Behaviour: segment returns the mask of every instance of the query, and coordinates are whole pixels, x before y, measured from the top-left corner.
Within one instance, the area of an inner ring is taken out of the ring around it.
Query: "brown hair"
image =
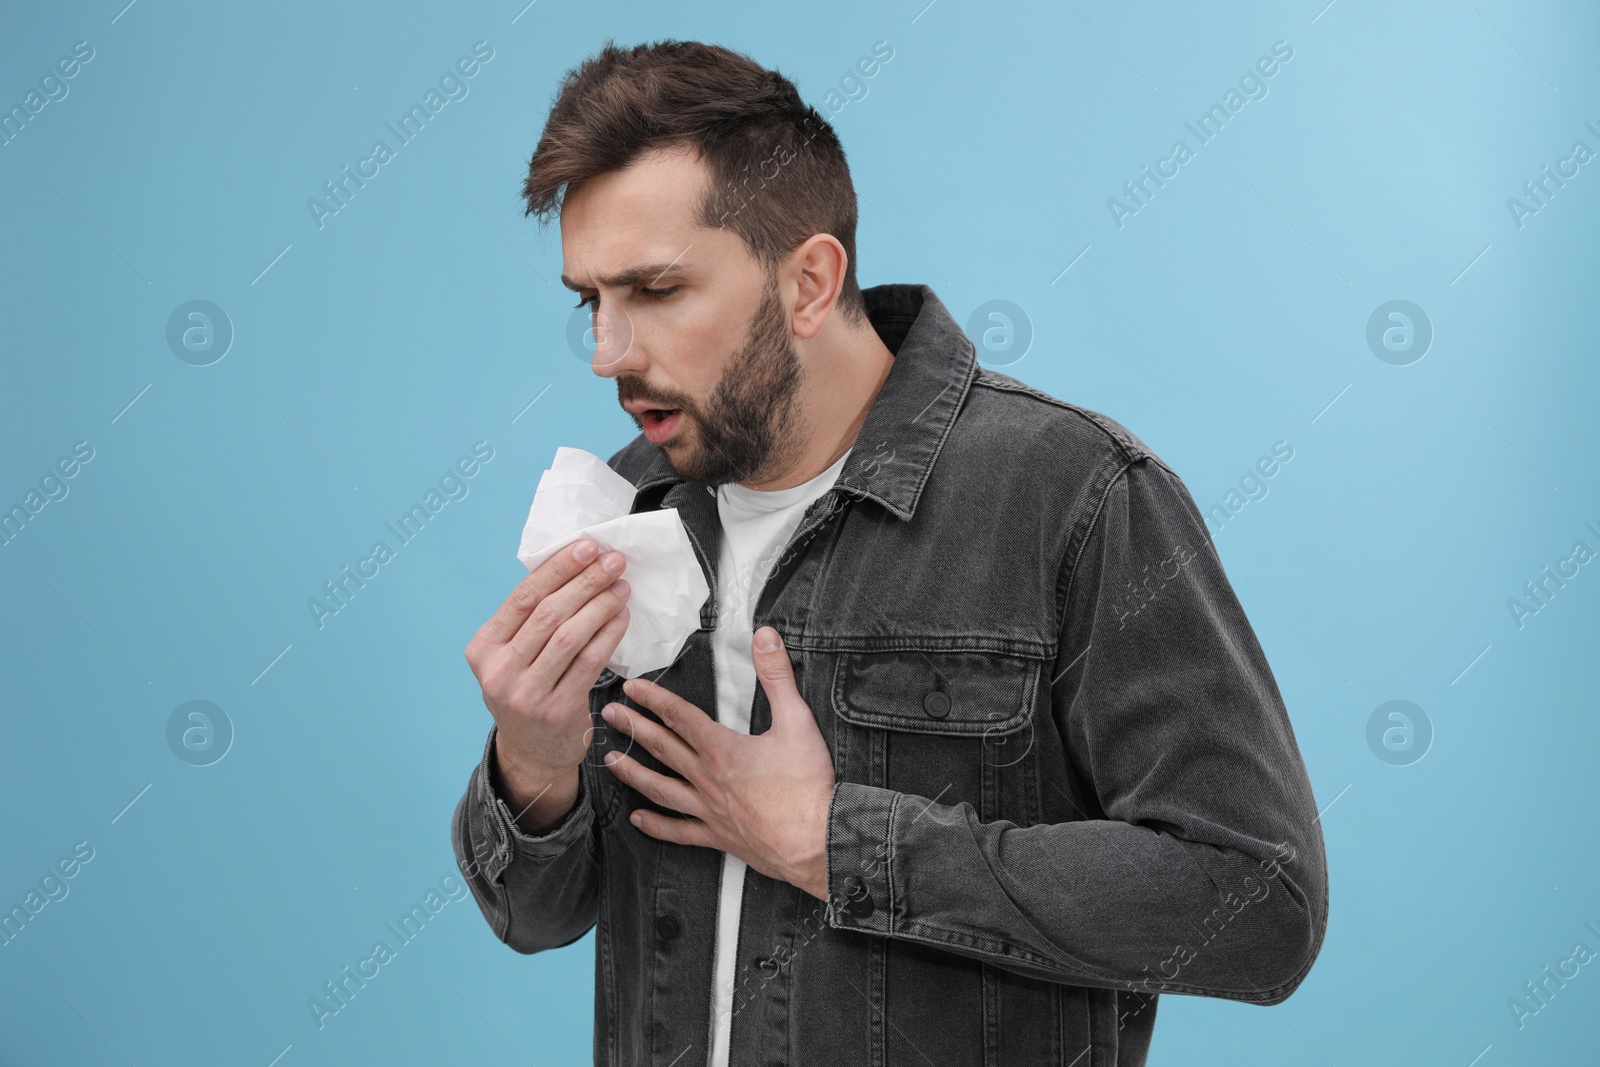
[[[527,215],[536,215],[542,224],[559,215],[562,200],[592,177],[625,168],[647,150],[688,146],[697,151],[710,170],[710,184],[694,219],[702,226],[732,228],[772,276],[780,262],[814,234],[825,231],[839,241],[848,257],[839,303],[848,322],[859,325],[867,318],[856,275],[857,200],[842,145],[828,121],[802,100],[793,82],[738,52],[701,42],[666,40],[619,49],[609,38],[599,52],[566,74],[531,160],[523,189]]]

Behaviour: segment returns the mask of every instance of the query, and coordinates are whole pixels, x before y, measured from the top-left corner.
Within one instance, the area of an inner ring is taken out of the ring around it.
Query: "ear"
[[[849,259],[841,243],[832,234],[818,233],[809,238],[791,254],[787,270],[779,273],[780,290],[785,281],[791,280],[797,289],[791,320],[791,329],[797,338],[808,339],[816,335],[835,308],[842,291]]]

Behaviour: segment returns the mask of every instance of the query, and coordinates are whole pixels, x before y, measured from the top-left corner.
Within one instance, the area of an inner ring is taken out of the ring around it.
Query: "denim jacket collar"
[[[862,290],[870,322],[896,358],[872,405],[836,483],[839,490],[875,500],[900,519],[909,520],[978,369],[973,344],[931,288],[921,283],[884,284]],[[659,485],[683,482],[659,448],[654,448],[647,471],[635,482],[640,494]]]

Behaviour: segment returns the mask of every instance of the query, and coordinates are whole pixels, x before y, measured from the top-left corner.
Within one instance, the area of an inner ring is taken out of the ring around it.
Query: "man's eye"
[[[639,290],[640,295],[650,299],[663,300],[675,294],[682,286],[673,286],[657,289],[642,287]],[[587,297],[582,297],[574,307],[579,308],[589,305],[597,311],[599,304],[599,294]]]

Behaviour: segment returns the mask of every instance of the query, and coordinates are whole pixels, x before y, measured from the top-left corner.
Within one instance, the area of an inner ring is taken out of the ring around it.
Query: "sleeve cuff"
[[[589,834],[594,816],[587,770],[580,765],[578,793],[573,807],[560,824],[546,833],[538,835],[527,834],[517,824],[505,800],[494,790],[492,767],[497,726],[492,726],[480,762],[473,775],[472,788],[480,821],[489,831],[497,859],[492,873],[496,878],[511,861],[514,855],[534,859],[546,859],[559,855]]]
[[[837,782],[829,804],[825,852],[829,925],[839,929],[851,929],[889,934],[895,904],[893,874],[893,826],[902,793],[858,783]]]

